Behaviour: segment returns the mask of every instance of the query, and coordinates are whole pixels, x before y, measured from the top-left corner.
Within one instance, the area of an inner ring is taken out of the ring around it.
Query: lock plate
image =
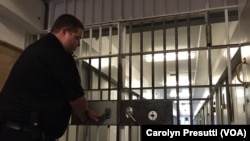
[[[151,121],[157,120],[158,115],[156,111],[150,111],[148,114],[148,115],[149,120],[153,120]]]
[[[133,125],[152,124],[173,124],[172,104],[172,101],[170,100],[136,100],[130,101],[126,100],[122,101],[121,100],[121,105],[120,124],[123,125]],[[128,107],[131,107],[133,110],[133,115],[132,113],[133,118],[136,120],[136,124],[130,117],[129,119],[126,113],[128,109]]]

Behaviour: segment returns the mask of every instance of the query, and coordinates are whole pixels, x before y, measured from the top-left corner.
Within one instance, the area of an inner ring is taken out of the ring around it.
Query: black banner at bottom
[[[142,125],[141,128],[141,141],[151,140],[164,141],[171,140],[171,141],[175,140],[176,141],[186,139],[212,139],[213,141],[218,140],[222,141],[231,140],[245,141],[250,140],[250,125]]]

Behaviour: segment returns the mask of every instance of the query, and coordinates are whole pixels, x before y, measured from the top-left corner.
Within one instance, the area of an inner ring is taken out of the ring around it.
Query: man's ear
[[[66,33],[68,29],[65,27],[64,26],[61,30],[61,31],[64,35]]]

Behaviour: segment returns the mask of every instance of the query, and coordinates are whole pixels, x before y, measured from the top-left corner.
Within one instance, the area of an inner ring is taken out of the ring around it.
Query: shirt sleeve
[[[84,95],[84,93],[83,89],[81,85],[81,80],[79,74],[74,58],[69,54],[65,52],[60,52],[52,56],[49,62],[53,74],[56,80],[62,87],[64,93],[68,100],[70,101],[80,97]]]

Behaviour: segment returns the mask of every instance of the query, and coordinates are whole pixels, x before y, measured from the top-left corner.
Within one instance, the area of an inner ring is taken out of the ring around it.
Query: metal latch
[[[103,114],[101,114],[103,115],[99,117],[99,123],[101,123],[108,119],[110,119],[111,115],[111,108],[105,108],[105,110]]]
[[[132,120],[133,123],[138,124],[136,120],[133,116],[133,108],[131,107],[127,107],[126,112],[126,117]]]

